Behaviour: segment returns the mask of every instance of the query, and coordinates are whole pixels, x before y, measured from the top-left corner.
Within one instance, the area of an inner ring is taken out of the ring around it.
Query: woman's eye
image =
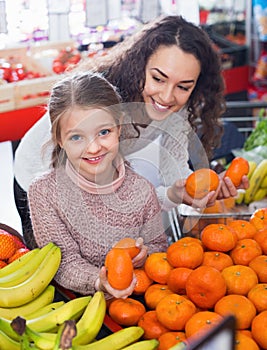
[[[108,129],[104,129],[100,131],[99,134],[100,136],[104,136],[109,134],[110,132],[110,130]]]
[[[161,80],[161,79],[155,76],[153,76],[153,79],[158,82],[162,81]]]
[[[190,90],[190,88],[178,85],[178,89],[179,88],[184,91],[186,91],[186,92]]]
[[[81,139],[81,136],[79,135],[72,135],[70,139],[70,140],[75,141],[77,141]]]

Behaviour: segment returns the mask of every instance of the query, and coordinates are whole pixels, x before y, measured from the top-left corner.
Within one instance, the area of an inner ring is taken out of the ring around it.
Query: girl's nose
[[[86,150],[87,153],[95,154],[95,153],[99,152],[100,148],[101,150],[101,145],[99,141],[96,139],[92,139],[94,140],[90,140],[87,145]]]

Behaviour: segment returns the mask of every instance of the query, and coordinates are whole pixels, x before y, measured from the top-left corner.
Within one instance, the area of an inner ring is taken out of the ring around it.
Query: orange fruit
[[[166,285],[156,283],[151,285],[150,285],[147,289],[144,295],[145,302],[147,307],[150,309],[155,309],[159,301],[165,296],[174,293],[169,289],[170,288]]]
[[[155,252],[151,254],[147,257],[147,258],[144,265],[144,269],[148,276],[150,278],[154,281],[161,284],[166,284],[168,276],[173,267],[172,267],[168,261],[166,252]]]
[[[263,311],[256,315],[252,322],[251,328],[252,336],[260,347],[263,349],[267,349],[267,331],[266,333],[267,327],[267,310],[265,311]]]
[[[13,235],[9,233],[4,230],[0,229],[0,260],[6,260],[8,259],[15,253],[16,249],[16,244],[14,240]]]
[[[195,304],[197,306],[201,308],[208,309],[212,308],[218,300],[224,296],[226,292],[226,283],[220,272],[216,269],[212,267],[208,266],[200,266],[191,272],[187,279],[186,286],[186,293],[190,300],[192,300]]]
[[[138,268],[134,269],[134,271],[137,281],[135,287],[133,291],[133,294],[140,295],[144,294],[147,289],[153,282],[153,280],[149,278],[144,269]]]
[[[249,220],[255,227],[258,230],[267,229],[267,208],[260,208],[256,210],[255,210],[251,216]]]
[[[216,325],[222,320],[222,316],[217,313],[213,311],[199,311],[194,314],[187,322],[185,326],[185,333],[187,338],[188,338],[194,335],[201,335]]]
[[[259,255],[250,261],[249,266],[250,267],[255,271],[258,277],[259,282],[263,283],[267,283],[267,255]]]
[[[204,245],[206,247],[210,250],[225,252],[229,251],[235,247],[237,241],[237,237],[234,231],[227,226],[229,225],[221,224],[208,224],[201,232],[201,238]]]
[[[230,255],[234,263],[234,264],[239,265],[237,264],[244,265],[249,265],[250,261],[254,258],[262,254],[262,251],[260,246],[254,239],[250,238],[243,238],[245,239],[238,240],[238,241],[235,247],[230,251]]]
[[[263,229],[256,232],[253,238],[260,246],[264,255],[265,253],[267,256],[267,229]]]
[[[1,260],[0,261],[0,269],[8,265],[7,264],[5,261]]]
[[[201,265],[214,267],[215,268],[220,271],[221,271],[226,267],[231,266],[233,265],[233,261],[231,257],[227,254],[222,252],[214,251],[205,251],[203,255],[203,260]]]
[[[109,305],[108,312],[111,318],[117,323],[122,326],[132,326],[137,325],[139,320],[143,315],[146,311],[145,306],[139,301],[135,299],[129,297],[125,299],[120,298],[112,300],[110,304]]]
[[[176,267],[185,267],[191,269],[195,268],[201,264],[203,259],[203,250],[202,245],[195,241],[186,241],[183,238],[171,244],[167,249],[167,259],[171,266]]]
[[[169,288],[173,293],[182,294],[186,294],[186,292],[185,288],[187,279],[190,274],[193,270],[185,267],[178,267],[171,270],[167,280],[167,284]]]
[[[146,311],[141,317],[139,320],[138,325],[140,327],[144,329],[143,339],[157,339],[163,334],[169,331],[169,329],[159,322],[156,311],[154,310],[149,310],[151,311]]]
[[[23,242],[22,239],[14,235],[13,234],[13,238],[16,244],[16,248],[18,249],[22,248],[26,248],[26,246]]]
[[[136,240],[132,238],[128,237],[125,237],[116,243],[113,247],[114,248],[119,248],[124,249],[130,254],[131,258],[134,258],[140,252],[140,248],[136,247]]]
[[[228,222],[228,226],[232,228],[236,233],[237,237],[238,240],[246,238],[253,238],[255,234],[257,231],[254,225],[252,225],[252,223],[248,221],[239,219],[239,220],[236,219],[229,223]]]
[[[251,338],[252,338],[252,334],[250,330],[236,330],[236,333],[240,333],[239,332],[250,337]]]
[[[217,173],[211,169],[207,168],[203,168],[195,171],[188,176],[186,180],[185,187],[186,190],[189,195],[194,198],[202,198],[207,195],[210,191],[215,191],[218,187],[220,182],[219,177]]]
[[[130,286],[133,278],[133,270],[134,270],[131,258],[127,251],[120,249],[113,248],[107,253],[105,261],[105,265],[107,269],[107,278],[109,283],[112,287],[116,289],[121,290],[125,289]]]
[[[257,312],[259,312],[267,310],[267,283],[258,283],[260,284],[256,284],[253,288],[252,287],[248,293],[248,298],[255,306],[257,310]]]
[[[259,346],[258,345],[254,339],[249,336],[239,331],[236,332],[235,343],[235,350],[260,350]]]
[[[227,295],[222,298],[216,303],[213,310],[222,316],[226,316],[230,314],[234,315],[236,319],[236,325],[237,329],[249,329],[252,321],[256,314],[256,309],[253,303],[246,296],[242,295],[234,294],[230,294],[232,295]]]
[[[227,294],[234,294],[247,295],[250,289],[255,286],[258,282],[258,278],[256,273],[253,269],[248,266],[242,265],[232,265],[234,266],[225,267],[227,268],[223,269],[221,273],[226,283],[227,289]]]
[[[232,181],[236,188],[237,187],[241,185],[242,179],[243,176],[248,174],[249,170],[249,164],[247,160],[241,157],[236,157],[231,161],[230,165],[227,169],[225,173],[224,177],[229,177]]]
[[[168,350],[175,345],[181,342],[187,343],[186,342],[186,337],[184,332],[180,331],[168,331],[160,336],[158,339],[159,343],[158,350]]]
[[[163,325],[171,330],[177,331],[181,331],[185,329],[185,324],[192,316],[196,311],[196,307],[193,302],[183,296],[174,293],[164,297],[164,298],[160,300],[156,307],[156,311],[158,319]]]
[[[28,248],[24,247],[17,249],[13,255],[8,259],[8,264],[19,258],[23,255],[29,252],[30,250]]]

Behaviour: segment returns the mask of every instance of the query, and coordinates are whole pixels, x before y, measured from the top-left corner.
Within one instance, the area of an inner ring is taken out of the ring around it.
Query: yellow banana
[[[248,204],[252,202],[255,195],[259,187],[261,182],[267,174],[267,159],[264,159],[258,164],[251,177],[250,182],[249,188],[246,190],[244,198],[244,203],[248,205]]]
[[[261,188],[267,188],[267,176],[265,176],[260,185]]]
[[[60,307],[55,310],[34,319],[27,320],[27,325],[33,330],[37,332],[48,332],[62,324],[67,320],[72,319],[76,319],[81,316],[90,301],[92,297],[90,296],[82,296],[84,297],[79,297],[66,302]]]
[[[169,350],[186,350],[187,346],[185,342],[184,343],[183,341],[171,347]]]
[[[49,285],[39,296],[28,303],[18,307],[8,308],[0,308],[0,317],[3,317],[7,319],[11,320],[19,316],[27,318],[27,316],[48,304],[51,304],[54,299],[55,292],[55,288],[53,285]]]
[[[77,333],[72,342],[73,345],[83,344],[87,344],[94,340],[101,328],[103,323],[106,311],[106,303],[104,293],[98,290],[92,297],[81,317],[76,325]]]
[[[255,194],[253,198],[253,201],[259,201],[261,200],[266,196],[267,192],[267,188],[258,188],[258,189]]]
[[[1,330],[0,331],[0,349],[3,350],[20,350],[21,348],[21,346],[19,342],[14,340],[11,338],[5,333]]]
[[[33,319],[44,315],[55,310],[65,304],[65,301],[61,300],[63,301],[52,302],[38,309],[31,313],[24,315],[24,318],[27,320]]]
[[[158,348],[159,342],[157,339],[151,339],[149,340],[142,340],[130,345],[123,348],[122,350],[154,350]]]
[[[32,276],[28,279],[20,284],[15,286],[3,288],[0,287],[0,307],[14,307],[21,306],[31,301],[39,296],[46,288],[54,277],[57,271],[60,264],[61,258],[61,251],[59,247],[56,246],[49,250],[46,256]]]
[[[249,165],[249,171],[247,177],[250,179],[257,166],[257,163],[254,161],[248,161]]]
[[[19,258],[15,260],[11,263],[4,267],[0,269],[0,278],[7,276],[18,270],[27,263],[37,254],[40,249],[38,248],[31,250]]]
[[[73,350],[115,350],[121,349],[135,342],[141,338],[144,332],[143,328],[136,326],[129,326],[131,327],[124,328],[101,339],[86,345],[77,345],[71,346]]]
[[[37,269],[42,261],[46,256],[50,249],[51,249],[56,246],[51,242],[50,242],[42,248],[23,266],[19,268],[15,271],[6,276],[0,277],[0,288],[7,287],[9,287],[17,285],[23,282],[31,276]]]
[[[238,204],[242,204],[242,203],[244,199],[245,194],[245,190],[241,189],[238,189],[237,191],[238,193],[236,198],[235,199],[235,203]]]

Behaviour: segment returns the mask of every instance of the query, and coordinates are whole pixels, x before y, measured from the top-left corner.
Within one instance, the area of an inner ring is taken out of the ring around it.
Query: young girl
[[[31,185],[28,193],[34,236],[38,246],[42,246],[51,241],[58,245],[62,252],[62,261],[55,279],[61,286],[82,294],[91,294],[98,290],[103,290],[108,296],[125,297],[131,294],[136,282],[134,276],[130,287],[122,291],[115,290],[108,284],[104,264],[106,254],[117,241],[126,236],[136,239],[142,251],[133,259],[134,267],[142,266],[148,253],[166,249],[167,243],[161,220],[160,208],[154,188],[147,180],[134,172],[125,162],[119,152],[119,141],[122,119],[122,114],[119,95],[110,83],[97,73],[80,73],[67,76],[53,87],[48,107],[52,126],[52,139],[54,146],[52,160],[53,170],[35,180]]]

